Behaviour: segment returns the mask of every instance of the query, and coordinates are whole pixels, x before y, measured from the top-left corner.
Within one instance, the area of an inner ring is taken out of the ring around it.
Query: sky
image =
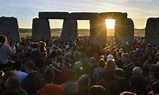
[[[18,24],[20,28],[31,28],[32,26],[32,19],[34,18],[38,18],[38,12],[48,12],[46,11],[53,12],[99,12],[97,13],[104,12],[124,12],[128,13],[128,18],[130,18],[133,20],[135,29],[136,28],[145,28],[146,26],[146,22],[149,17],[159,17],[159,0],[0,0],[0,18],[1,16],[10,17],[16,17],[18,20]],[[62,27],[62,24],[63,20],[49,20],[50,24],[51,27],[58,28]],[[88,20],[80,21],[82,20],[78,21],[78,27],[83,28],[88,28],[89,26],[89,22]]]

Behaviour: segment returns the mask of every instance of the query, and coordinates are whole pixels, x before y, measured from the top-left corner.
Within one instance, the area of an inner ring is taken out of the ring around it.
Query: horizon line
[[[21,27],[18,29],[33,29],[31,28]],[[77,28],[80,29],[86,29],[90,30],[90,28]],[[61,28],[49,28],[52,29],[63,29]],[[144,28],[133,28],[136,29],[146,29]]]

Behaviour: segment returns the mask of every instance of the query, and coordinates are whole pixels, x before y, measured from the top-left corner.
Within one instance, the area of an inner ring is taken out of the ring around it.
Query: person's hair
[[[64,57],[65,55],[65,58],[71,58],[72,55],[71,52],[66,52],[68,53],[65,53]]]
[[[14,89],[21,88],[20,82],[19,82],[18,78],[17,78],[14,76],[9,76],[6,81],[7,83],[7,88],[10,89]]]
[[[129,58],[129,54],[127,53],[122,53],[121,56],[123,56],[127,58]]]
[[[155,73],[159,72],[159,66],[155,65],[157,64],[152,64],[150,67],[150,73]]]
[[[29,70],[33,70],[35,66],[35,63],[32,61],[28,61],[25,63],[25,67],[29,69]]]
[[[138,95],[134,93],[129,91],[125,91],[119,94],[122,95]]]
[[[137,75],[142,76],[143,74],[143,70],[139,67],[134,67],[132,71],[133,76],[134,75],[136,75],[139,76]]]
[[[42,56],[46,57],[47,55],[47,53],[46,42],[42,41],[41,43],[40,41],[39,51],[41,52],[41,56]]]
[[[0,35],[0,42],[6,43],[7,41],[7,37],[3,35]]]
[[[89,87],[90,79],[88,75],[83,75],[79,78],[78,83],[79,89],[85,90],[86,89]]]
[[[6,71],[3,77],[3,81],[6,81],[8,77],[13,76],[14,76],[18,78],[17,74],[13,71],[11,69],[10,71]]]
[[[46,42],[42,41],[40,43],[40,47],[39,48],[41,52],[46,52]]]
[[[45,83],[52,83],[55,76],[54,71],[51,69],[49,68],[45,70],[44,75],[44,79]]]
[[[74,59],[78,59],[78,61],[81,57],[81,53],[78,51],[74,51],[73,53],[73,57]]]
[[[98,60],[98,66],[100,67],[104,67],[105,65],[105,60],[102,58]]]
[[[114,71],[115,75],[121,76],[124,76],[124,72],[122,68],[118,68]]]
[[[9,60],[7,63],[7,67],[9,67],[5,70],[13,70],[14,68],[14,63],[16,63],[12,60]]]
[[[55,51],[57,55],[61,55],[62,53],[62,49],[61,48],[57,48],[59,49],[55,49],[57,50]]]
[[[121,57],[122,53],[123,52],[117,52],[116,54],[120,57]]]
[[[90,87],[88,93],[89,91],[89,95],[105,95],[106,93],[105,88],[103,86],[99,85],[94,85]]]
[[[94,63],[96,63],[96,61],[95,57],[90,57],[89,60],[89,62]]]
[[[14,63],[14,67],[16,70],[20,70],[21,69],[23,65],[21,61],[17,61]]]
[[[158,80],[159,78],[159,73],[154,72],[150,74],[152,76],[156,79]]]
[[[108,59],[110,60],[107,60],[106,64],[108,68],[114,69],[115,65],[115,63],[112,59]]]
[[[46,60],[42,58],[38,58],[40,59],[37,59],[35,63],[35,67],[39,69],[40,70],[46,66],[46,61],[45,63]]]
[[[159,94],[159,81],[157,81],[152,84],[152,88],[151,89],[154,94]]]
[[[69,70],[68,75],[68,80],[74,81],[75,79],[76,81],[77,76],[77,72],[74,70]]]

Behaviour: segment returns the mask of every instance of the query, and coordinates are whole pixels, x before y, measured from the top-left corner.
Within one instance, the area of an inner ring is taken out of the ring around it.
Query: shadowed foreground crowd
[[[112,42],[106,45],[99,43],[96,45],[90,42],[89,37],[82,36],[75,40],[70,42],[65,43],[60,41],[58,37],[54,37],[49,41],[34,41],[30,38],[22,38],[22,42],[8,42],[6,36],[0,35],[0,95],[158,95],[159,93],[159,47],[155,47],[150,44],[144,45],[142,43],[139,39],[135,39],[133,43],[125,43],[115,44]]]

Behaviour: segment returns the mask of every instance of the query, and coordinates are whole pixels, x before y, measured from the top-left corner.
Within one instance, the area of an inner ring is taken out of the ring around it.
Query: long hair
[[[7,37],[3,35],[0,35],[0,43],[3,42],[1,43],[6,43],[7,41]]]

